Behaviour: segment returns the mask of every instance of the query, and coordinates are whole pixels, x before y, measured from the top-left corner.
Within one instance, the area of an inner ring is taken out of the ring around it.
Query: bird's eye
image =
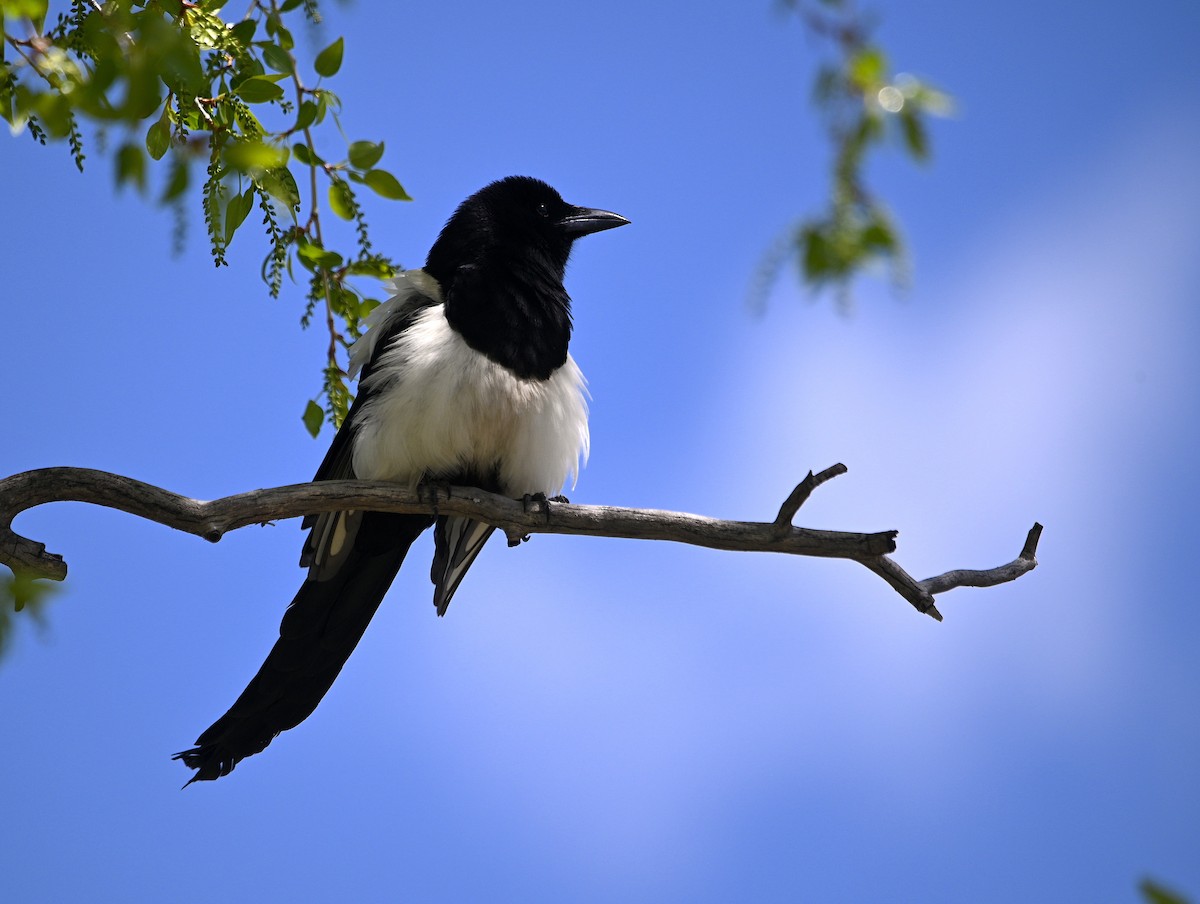
[[[549,205],[545,202],[539,203],[537,208],[538,214],[544,218],[548,218],[550,214],[550,210]]]

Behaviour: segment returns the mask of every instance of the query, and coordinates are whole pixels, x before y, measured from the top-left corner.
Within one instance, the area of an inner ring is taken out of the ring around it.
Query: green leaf
[[[69,98],[63,94],[56,92],[46,92],[35,96],[33,107],[42,126],[55,137],[63,137],[68,133],[71,122],[71,104]]]
[[[358,275],[369,276],[384,279],[394,276],[394,270],[386,260],[372,257],[355,261],[349,264],[346,272],[350,275]]]
[[[309,400],[302,417],[303,422],[310,435],[315,438],[319,433],[324,421],[324,412],[321,406],[315,400]]]
[[[319,114],[323,113],[323,107],[319,107],[318,104],[311,101],[303,101],[300,106],[296,121],[293,128],[296,132],[306,129],[318,119]]]
[[[801,242],[803,251],[802,266],[805,279],[810,282],[818,283],[833,276],[834,268],[832,247],[821,229],[815,226],[809,226],[801,233]]]
[[[175,156],[172,162],[167,181],[159,202],[163,204],[182,196],[189,186],[190,174],[188,164],[181,161],[180,156]]]
[[[331,286],[332,291],[330,299],[332,309],[336,315],[346,319],[356,315],[360,299],[356,292],[342,283]]]
[[[344,48],[344,38],[340,37],[319,53],[314,61],[314,68],[318,75],[325,77],[331,77],[339,71],[342,63]]]
[[[116,164],[117,168],[116,179],[117,186],[121,187],[127,182],[132,182],[139,190],[144,190],[146,182],[145,158],[140,147],[132,143],[126,143],[119,150],[116,157]]]
[[[284,204],[293,214],[299,208],[301,197],[298,187],[290,170],[285,167],[281,167],[274,169],[268,170],[257,176],[256,181],[264,191]]]
[[[29,608],[32,617],[39,620],[43,614],[42,608],[51,597],[61,591],[62,586],[42,578],[36,578],[18,568],[11,573],[11,577],[0,577],[0,651],[7,639],[4,632],[7,613],[3,611],[10,602],[17,613]]]
[[[294,69],[294,61],[289,53],[277,45],[268,43],[262,46],[262,57],[267,66],[280,73],[291,74]]]
[[[28,19],[37,22],[44,20],[48,10],[48,0],[1,0],[0,5],[0,10],[5,18],[14,19]]]
[[[293,145],[292,152],[296,160],[303,165],[310,166],[320,166],[324,164],[323,158],[311,151],[308,145],[303,142],[298,142]]]
[[[897,239],[889,224],[881,220],[875,220],[863,229],[860,236],[860,243],[865,251],[889,255],[895,253],[898,248]]]
[[[229,167],[237,171],[253,173],[265,170],[270,170],[284,166],[288,158],[287,148],[269,145],[257,140],[243,140],[230,142],[224,150],[223,158]]]
[[[914,159],[923,162],[929,158],[929,150],[928,139],[924,124],[918,115],[907,104],[900,112],[899,119],[906,148]]]
[[[237,105],[235,109],[235,118],[243,133],[248,136],[253,135],[261,135],[267,131],[259,119],[251,112],[249,108],[242,105]]]
[[[847,63],[847,74],[852,81],[861,88],[868,88],[878,84],[884,80],[887,67],[886,59],[882,51],[876,47],[864,47],[855,54]]]
[[[365,181],[367,185],[380,195],[386,198],[397,200],[408,201],[412,200],[393,174],[384,170],[375,169],[365,174]]]
[[[297,253],[303,262],[327,269],[333,269],[343,264],[343,257],[339,253],[325,249],[312,243],[297,247]]]
[[[159,160],[164,156],[170,145],[171,135],[169,122],[164,118],[160,118],[149,127],[145,141],[147,151],[154,160]]]
[[[257,20],[253,19],[243,19],[230,28],[230,34],[236,41],[244,47],[248,47],[252,41],[257,25]]]
[[[349,161],[352,166],[360,170],[370,170],[381,158],[384,152],[384,144],[365,141],[354,141],[349,148]]]
[[[329,190],[329,204],[334,213],[343,219],[350,220],[354,218],[354,211],[355,205],[353,195],[349,185],[345,182],[338,180],[331,183]]]
[[[230,198],[226,208],[225,219],[225,245],[229,244],[238,228],[244,221],[253,206],[254,190],[252,185],[243,193],[234,195]]]
[[[289,51],[293,49],[294,45],[294,40],[290,32],[282,23],[281,17],[273,11],[266,16],[266,28],[268,35],[275,37],[280,46],[284,49]]]
[[[1151,879],[1144,879],[1140,884],[1139,889],[1143,897],[1148,904],[1188,904],[1187,899],[1182,896]]]
[[[245,102],[251,104],[261,103],[281,100],[284,95],[283,89],[276,84],[269,76],[253,76],[242,81],[233,91]]]

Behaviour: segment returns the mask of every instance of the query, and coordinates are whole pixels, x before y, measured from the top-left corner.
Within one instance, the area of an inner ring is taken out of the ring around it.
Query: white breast
[[[469,468],[487,473],[498,466],[503,493],[514,497],[532,493],[558,494],[570,476],[573,485],[582,460],[586,463],[589,447],[585,380],[571,357],[545,381],[521,379],[471,348],[447,322],[441,303],[420,309],[413,325],[381,350],[370,347],[378,355],[370,375],[361,388],[375,393],[360,410],[354,441],[354,471],[359,478],[415,483],[425,476],[436,478]],[[381,332],[390,312],[381,311],[373,331]],[[400,292],[388,305],[405,303]]]

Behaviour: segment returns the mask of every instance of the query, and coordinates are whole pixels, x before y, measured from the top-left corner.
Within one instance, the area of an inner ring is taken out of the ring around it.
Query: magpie
[[[567,204],[555,189],[537,179],[516,175],[491,183],[465,200],[445,224],[421,269],[402,272],[392,283],[392,296],[365,319],[366,331],[350,349],[350,377],[358,376],[358,392],[313,480],[360,479],[393,481],[415,487],[432,483],[472,486],[514,498],[557,495],[590,451],[585,380],[567,349],[572,331],[571,302],[562,282],[574,239],[630,222],[616,213]],[[440,617],[494,528],[461,516],[354,511],[307,516],[301,525],[309,530],[299,562],[309,573],[281,620],[280,635],[260,669],[231,708],[198,738],[196,746],[173,756],[195,771],[188,783],[225,777],[244,758],[260,752],[280,733],[298,725],[314,711],[358,643],[418,535],[434,526],[433,602]]]

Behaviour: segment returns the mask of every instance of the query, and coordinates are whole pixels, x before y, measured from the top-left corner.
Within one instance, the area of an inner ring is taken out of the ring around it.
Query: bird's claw
[[[448,482],[424,476],[418,483],[416,488],[419,501],[427,502],[426,493],[430,496],[428,500],[432,505],[434,516],[438,514],[437,508],[439,491],[443,492],[448,501],[452,496],[451,486]]]
[[[533,494],[525,494],[522,499],[524,513],[529,513],[531,505],[536,505],[540,507],[548,525],[550,519],[551,502],[566,502],[566,496],[558,496],[550,498],[544,493],[537,493]]]

